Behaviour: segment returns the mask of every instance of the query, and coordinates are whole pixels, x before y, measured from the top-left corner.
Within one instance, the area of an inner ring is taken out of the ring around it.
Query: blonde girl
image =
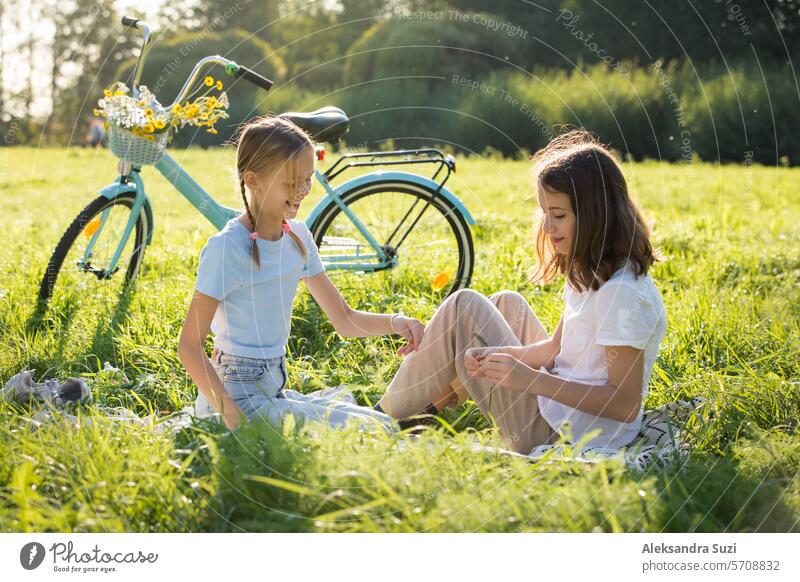
[[[409,341],[399,352],[404,355],[416,349],[422,339],[424,328],[418,320],[398,314],[374,314],[351,309],[326,275],[317,248],[305,223],[295,219],[301,203],[310,190],[316,156],[312,141],[302,129],[283,118],[267,117],[248,123],[240,133],[237,150],[237,172],[243,207],[243,213],[229,221],[220,232],[210,237],[200,253],[195,290],[179,340],[179,358],[200,390],[195,405],[199,413],[218,412],[228,428],[234,429],[245,419],[262,416],[278,423],[288,414],[341,426],[352,420],[389,426],[393,424],[388,416],[372,409],[317,394],[302,394],[288,388],[285,356],[294,299],[299,281],[303,281],[340,336],[349,337],[400,334]],[[215,332],[213,352],[209,360],[203,345],[210,329]]]
[[[557,137],[534,157],[536,182],[540,214],[536,236],[537,265],[532,280],[549,282],[558,274],[564,274],[564,312],[553,334],[549,335],[521,294],[505,290],[488,297],[467,289],[453,294],[440,306],[426,328],[425,336],[415,353],[407,357],[376,408],[398,418],[462,402],[470,395],[484,414],[496,419],[501,435],[514,450],[527,455],[535,446],[556,441],[560,436],[588,445],[619,448],[634,440],[641,424],[642,406],[657,353],[667,327],[663,301],[648,272],[656,259],[646,224],[629,194],[621,168],[608,150],[580,129]]]

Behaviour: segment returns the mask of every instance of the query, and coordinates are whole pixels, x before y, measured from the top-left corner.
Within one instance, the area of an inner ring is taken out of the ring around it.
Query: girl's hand
[[[247,419],[241,409],[230,399],[228,398],[222,414],[222,419],[228,429],[232,431],[236,430],[242,422]]]
[[[223,415],[223,420],[226,426],[229,430],[233,431],[237,429],[240,422],[240,415],[233,413],[228,413]]]
[[[522,391],[528,391],[538,378],[540,372],[531,368],[510,354],[499,352],[493,352],[479,362],[480,368],[485,377],[491,380],[493,384],[500,387]]]
[[[396,333],[404,337],[408,342],[408,344],[398,349],[397,353],[403,356],[407,355],[414,351],[418,348],[422,341],[424,333],[424,326],[419,320],[399,314],[394,314],[390,321],[392,330]]]
[[[481,378],[486,376],[481,366],[482,361],[491,354],[496,352],[501,348],[497,347],[479,347],[467,349],[464,357],[467,370],[470,376]]]

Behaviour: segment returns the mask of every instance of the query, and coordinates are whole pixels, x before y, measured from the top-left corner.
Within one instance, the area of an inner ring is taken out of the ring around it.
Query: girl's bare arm
[[[236,428],[241,420],[242,412],[229,396],[205,351],[204,342],[209,332],[211,323],[219,301],[195,290],[183,327],[179,341],[178,356],[192,379],[211,404],[214,410],[222,414],[223,420],[228,428],[232,430]]]
[[[629,346],[605,347],[608,382],[601,385],[591,385],[567,379],[529,367],[507,353],[499,353],[491,354],[480,364],[482,373],[497,385],[510,389],[523,391],[552,399],[587,413],[623,422],[632,422],[637,418],[642,402],[642,385],[644,373],[644,360],[643,351]]]
[[[488,348],[488,351],[510,354],[515,358],[531,368],[537,370],[542,366],[548,369],[553,367],[556,355],[560,352],[563,322],[563,318],[559,323],[553,335],[553,336],[532,344],[520,346],[501,346]],[[477,365],[477,362],[472,362],[473,367]]]
[[[608,376],[607,384],[600,385],[587,385],[579,382],[569,381],[557,376],[539,372],[536,380],[529,387],[530,392],[553,399],[584,412],[623,422],[631,422],[635,420],[640,410],[642,399],[642,386],[644,371],[644,360],[643,351],[629,346],[605,347]]]
[[[538,369],[542,366],[548,369],[553,368],[555,357],[560,353],[563,322],[562,318],[552,336],[548,338],[535,343],[518,348],[519,355],[518,359],[533,369]]]
[[[307,286],[312,296],[332,323],[336,332],[344,337],[363,337],[394,334],[400,334],[408,340],[408,345],[402,347],[398,352],[404,355],[416,349],[421,342],[424,334],[424,326],[416,319],[397,314],[385,314],[371,313],[352,309],[338,290],[330,280],[326,273],[322,272],[312,277],[303,279]]]

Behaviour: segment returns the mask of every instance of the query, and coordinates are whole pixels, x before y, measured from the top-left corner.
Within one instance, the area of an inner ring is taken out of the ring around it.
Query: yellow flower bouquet
[[[220,119],[228,117],[227,109],[229,102],[221,81],[206,75],[203,84],[187,97],[185,104],[177,103],[168,110],[164,108],[146,86],[140,86],[137,99],[129,94],[129,88],[119,81],[103,91],[105,96],[98,101],[98,107],[93,114],[106,118],[104,125],[110,131],[110,147],[115,154],[122,159],[138,165],[155,164],[162,158],[167,143],[172,140],[173,134],[187,125],[206,128],[209,133],[216,134],[215,124]]]

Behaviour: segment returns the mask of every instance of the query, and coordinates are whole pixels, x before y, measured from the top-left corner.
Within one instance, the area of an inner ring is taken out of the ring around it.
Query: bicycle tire
[[[61,237],[49,261],[41,282],[38,296],[40,304],[46,305],[52,297],[55,286],[67,255],[84,228],[105,209],[118,205],[126,206],[131,211],[135,201],[135,193],[124,193],[110,199],[100,195],[87,205],[72,222]],[[142,207],[135,225],[134,238],[134,249],[125,272],[123,289],[129,286],[135,279],[140,269],[144,255],[149,227],[146,211]]]
[[[471,231],[465,217],[450,201],[439,195],[431,188],[411,182],[388,180],[387,181],[375,182],[352,189],[339,195],[342,201],[347,207],[369,196],[387,192],[402,193],[419,198],[424,202],[430,201],[430,206],[440,213],[448,223],[455,237],[459,253],[458,270],[445,297],[460,289],[468,287],[471,281],[474,264],[474,247]],[[343,210],[332,200],[322,211],[310,228],[315,243],[320,247],[326,232]]]

